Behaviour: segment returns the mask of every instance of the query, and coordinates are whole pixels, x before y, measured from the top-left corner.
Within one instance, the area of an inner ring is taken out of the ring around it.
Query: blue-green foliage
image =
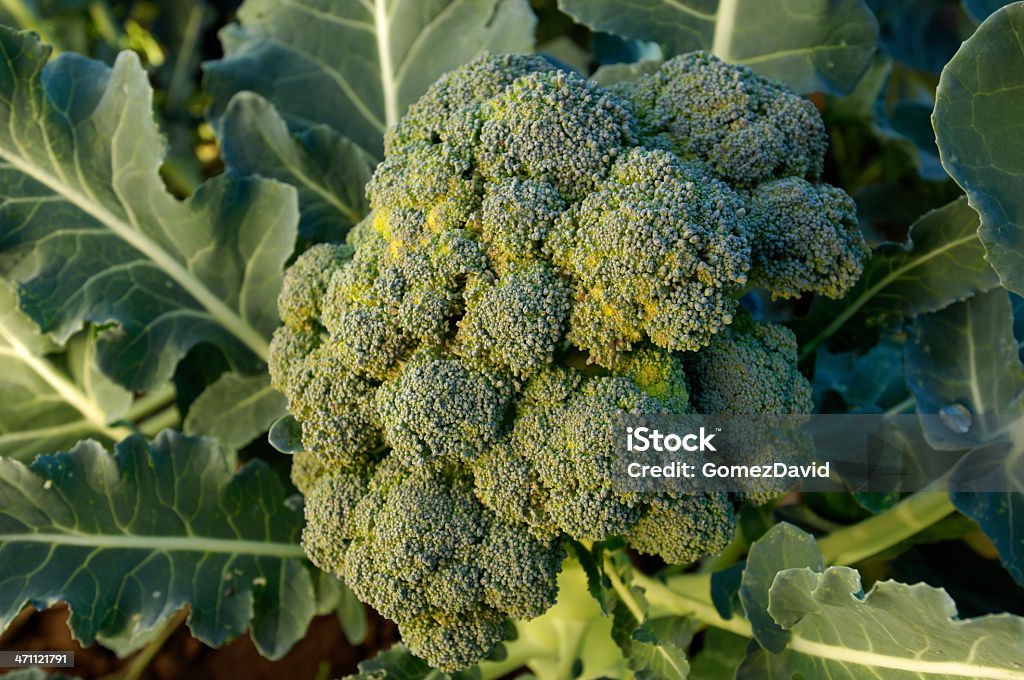
[[[636,84],[614,94],[533,56],[485,56],[441,78],[387,135],[385,158],[367,187],[372,213],[351,232],[347,245],[321,245],[299,258],[287,275],[271,360],[273,383],[287,395],[307,452],[297,454],[292,476],[306,497],[305,549],[317,565],[341,576],[359,597],[398,623],[410,649],[441,670],[460,669],[483,658],[504,635],[506,619],[536,617],[553,605],[565,540],[600,541],[622,537],[639,550],[679,564],[721,551],[734,534],[736,496],[625,492],[612,483],[619,456],[616,435],[620,417],[697,412],[800,413],[810,410],[810,387],[797,370],[793,333],[738,316],[737,298],[753,283],[781,297],[813,290],[836,296],[855,281],[866,252],[848,198],[838,189],[816,184],[826,141],[815,108],[782,86],[703,54],[678,57]],[[787,220],[799,226],[796,240],[783,233]]]

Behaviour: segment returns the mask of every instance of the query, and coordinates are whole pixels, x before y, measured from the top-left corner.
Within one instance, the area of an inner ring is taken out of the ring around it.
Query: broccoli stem
[[[612,678],[623,677],[624,664],[621,653],[611,638],[611,618],[602,614],[599,605],[591,596],[587,586],[587,577],[577,561],[571,558],[566,560],[559,578],[559,596],[556,605],[542,616],[528,621],[516,621],[517,639],[505,642],[506,657],[500,661],[486,661],[479,664],[483,680],[494,680],[520,668],[527,667],[538,680],[561,680],[565,678]]]
[[[833,564],[852,564],[879,553],[905,540],[936,523],[955,511],[947,491],[924,490],[911,496],[884,512],[851,526],[840,529],[819,540],[818,544],[827,562]]]

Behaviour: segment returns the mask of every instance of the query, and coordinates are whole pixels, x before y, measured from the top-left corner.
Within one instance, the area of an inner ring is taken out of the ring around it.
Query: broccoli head
[[[838,295],[857,277],[863,253],[850,200],[839,190],[816,183],[826,142],[816,109],[783,86],[699,52],[668,61],[656,74],[608,91],[534,56],[486,55],[438,80],[386,136],[386,155],[366,189],[372,212],[352,230],[346,244],[317,246],[298,258],[287,274],[279,305],[283,324],[273,338],[269,362],[273,385],[285,394],[307,450],[296,456],[292,476],[307,500],[304,545],[313,562],[344,579],[358,596],[398,623],[408,646],[436,667],[457,670],[480,660],[505,634],[507,619],[539,616],[553,603],[565,542],[624,538],[636,549],[678,564],[721,551],[733,534],[736,506],[754,495],[629,491],[613,482],[623,459],[617,438],[628,418],[700,413],[801,413],[809,408],[809,387],[796,367],[796,343],[789,330],[756,322],[740,309],[737,299],[751,286],[763,286],[779,297],[809,292]]]

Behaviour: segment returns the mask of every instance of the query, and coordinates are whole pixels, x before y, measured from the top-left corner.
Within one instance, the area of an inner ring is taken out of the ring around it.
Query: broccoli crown
[[[799,413],[809,409],[809,386],[797,370],[795,339],[786,329],[757,323],[740,310],[736,299],[752,284],[784,297],[811,290],[836,295],[858,275],[863,252],[849,200],[840,190],[815,183],[825,146],[814,107],[777,84],[702,53],[670,60],[656,74],[613,93],[533,56],[486,55],[438,80],[386,137],[386,156],[367,187],[372,213],[351,231],[347,245],[316,246],[289,269],[279,304],[284,325],[274,334],[269,361],[273,385],[287,396],[307,451],[296,455],[292,476],[306,498],[305,548],[315,564],[344,578],[360,598],[398,622],[409,648],[443,670],[462,668],[482,658],[504,635],[506,619],[538,616],[553,603],[565,540],[625,538],[638,550],[681,563],[721,550],[733,534],[738,496],[626,492],[612,482],[621,455],[616,439],[625,418],[688,413]]]

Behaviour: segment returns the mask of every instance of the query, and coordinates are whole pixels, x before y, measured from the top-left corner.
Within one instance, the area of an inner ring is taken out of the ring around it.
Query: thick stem
[[[181,422],[181,417],[177,407],[173,406],[148,418],[139,424],[138,428],[141,433],[150,438],[153,437],[164,429],[178,427]]]
[[[827,563],[844,565],[855,563],[888,549],[936,523],[955,511],[947,491],[924,490],[904,499],[888,510],[849,527],[844,527],[818,540],[818,545]]]

